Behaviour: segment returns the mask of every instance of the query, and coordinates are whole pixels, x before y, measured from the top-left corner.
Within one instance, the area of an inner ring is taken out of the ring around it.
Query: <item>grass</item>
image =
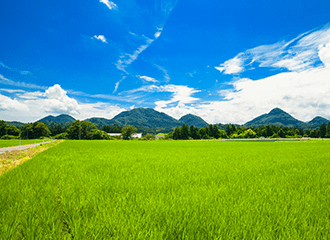
[[[47,150],[47,149],[56,145],[62,141],[58,141],[52,143],[42,144],[36,147],[31,148],[23,150],[6,151],[6,152],[0,154],[0,175],[18,166],[19,165],[35,156],[41,152]]]
[[[11,146],[26,145],[30,144],[39,143],[43,142],[45,140],[36,139],[32,139],[34,140],[21,140],[21,144],[20,145],[20,140],[0,140],[0,148],[11,147]]]
[[[67,141],[42,153],[13,170],[0,176],[0,239],[330,239],[330,234],[330,141],[282,142],[231,142],[209,141],[153,141],[149,142],[131,141]]]

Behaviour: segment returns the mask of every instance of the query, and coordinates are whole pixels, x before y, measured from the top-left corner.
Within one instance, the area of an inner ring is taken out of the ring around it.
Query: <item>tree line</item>
[[[223,139],[231,138],[235,139],[246,138],[258,138],[262,137],[269,138],[300,138],[304,137],[319,138],[330,138],[330,120],[327,125],[322,124],[319,129],[305,130],[301,128],[295,127],[282,127],[267,125],[256,128],[252,127],[247,127],[231,124],[225,125],[225,129],[219,129],[217,125],[210,125],[203,127],[199,129],[191,124],[190,128],[188,125],[184,124],[180,127],[176,127],[173,132],[170,132],[167,136],[167,138],[171,138],[175,140],[200,139],[212,139],[225,138]]]
[[[186,124],[177,127],[172,131],[165,135],[167,139],[181,140],[196,139],[243,138],[258,138],[262,137],[269,138],[299,138],[303,137],[320,138],[330,138],[330,120],[327,125],[323,123],[318,129],[306,130],[296,127],[282,127],[266,125],[257,128],[251,127],[246,127],[233,124],[221,125],[221,129],[215,124],[199,128],[192,125],[190,127]],[[94,124],[88,121],[83,121],[77,120],[70,125],[68,124],[51,124],[48,126],[42,122],[28,123],[20,128],[7,124],[4,120],[0,120],[0,139],[13,139],[17,138],[28,139],[34,139],[46,137],[52,137],[58,139],[85,139],[89,140],[98,139],[112,139],[117,137],[110,136],[106,133],[121,133],[123,139],[128,140],[130,139],[132,134],[138,129],[133,126],[129,125],[120,126],[116,125],[104,125],[100,131]],[[154,139],[150,133],[144,133],[144,139]]]

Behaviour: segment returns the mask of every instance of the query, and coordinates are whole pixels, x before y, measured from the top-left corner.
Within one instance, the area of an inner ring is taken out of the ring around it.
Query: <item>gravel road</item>
[[[53,142],[55,141],[46,141],[48,142],[43,142],[34,144],[26,145],[13,146],[13,147],[0,148],[0,154],[5,152],[7,151],[22,150],[38,146],[41,144],[44,144]]]

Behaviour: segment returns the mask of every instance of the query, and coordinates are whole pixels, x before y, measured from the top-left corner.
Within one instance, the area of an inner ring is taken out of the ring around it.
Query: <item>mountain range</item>
[[[330,121],[322,117],[316,117],[309,122],[306,123],[295,118],[281,109],[279,108],[273,108],[268,114],[264,114],[244,124],[244,126],[248,127],[252,126],[253,127],[259,127],[263,125],[270,125],[282,127],[296,127],[304,129],[310,129],[319,128],[323,123],[326,124]]]
[[[134,108],[136,109],[122,112],[111,119],[99,118],[96,117],[84,119],[93,123],[100,129],[105,125],[118,125],[120,126],[126,124],[135,126],[139,129],[157,129],[157,131],[166,130],[170,130],[178,126],[182,126],[182,124],[193,125],[200,128],[209,124],[198,116],[190,114],[185,115],[178,120],[166,114],[150,108]],[[304,122],[297,119],[279,108],[274,108],[269,113],[261,115],[241,126],[250,127],[259,127],[263,125],[273,125],[281,127],[297,127],[305,129],[312,129],[319,128],[322,123],[326,124],[330,121],[320,116],[315,117],[309,122]],[[48,125],[52,125],[56,123],[65,125],[70,124],[76,120],[76,119],[69,115],[63,114],[56,116],[57,117],[50,115],[37,121],[39,122],[43,122]],[[12,125],[20,126],[24,123],[16,122],[6,122]],[[221,124],[217,124],[224,127],[227,125]]]

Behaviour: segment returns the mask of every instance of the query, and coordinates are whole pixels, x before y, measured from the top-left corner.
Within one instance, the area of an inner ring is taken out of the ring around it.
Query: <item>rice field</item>
[[[66,141],[43,152],[16,168],[0,176],[0,239],[330,239],[330,141],[260,142],[187,141]]]

